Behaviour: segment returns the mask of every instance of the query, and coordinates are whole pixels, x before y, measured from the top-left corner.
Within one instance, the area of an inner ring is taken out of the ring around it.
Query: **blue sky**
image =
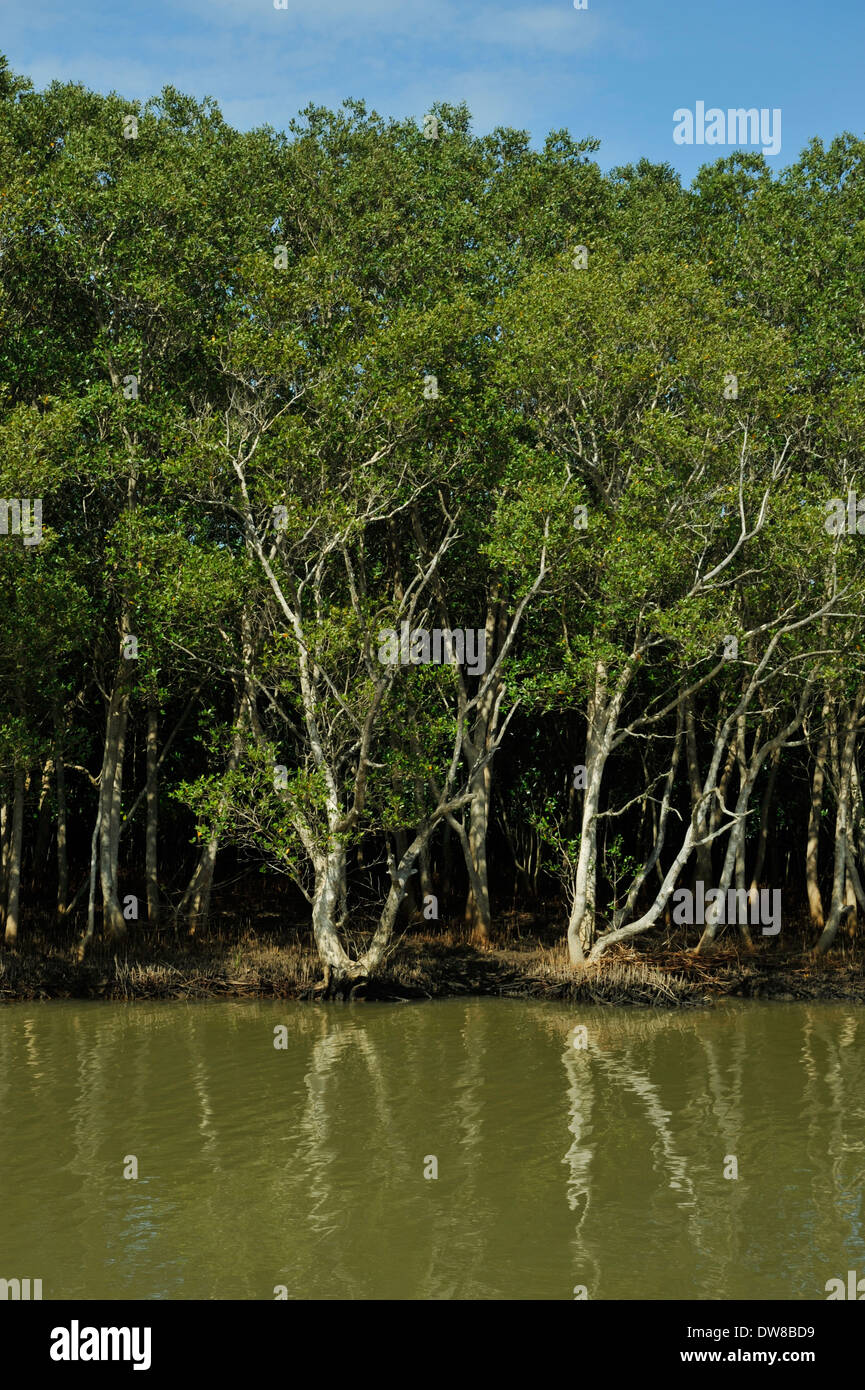
[[[588,9],[576,11],[572,0],[441,0],[287,0],[287,9],[276,10],[271,0],[0,0],[0,50],[40,87],[57,77],[142,100],[169,83],[197,97],[212,95],[231,122],[244,129],[266,122],[280,129],[308,102],[337,107],[345,97],[359,97],[384,115],[421,117],[435,100],[468,101],[478,133],[502,124],[528,130],[537,144],[549,129],[567,127],[575,136],[594,135],[602,141],[598,157],[604,169],[640,158],[669,161],[688,182],[702,162],[730,152],[730,147],[675,144],[673,113],[680,108],[781,108],[782,152],[768,161],[773,168],[792,162],[811,135],[828,139],[843,129],[865,134],[865,0],[714,0],[588,0]]]

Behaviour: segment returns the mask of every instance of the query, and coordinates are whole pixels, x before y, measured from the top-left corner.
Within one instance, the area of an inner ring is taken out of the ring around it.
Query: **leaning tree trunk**
[[[402,906],[409,919],[416,913],[420,911],[420,900],[417,889],[412,882],[408,887]],[[392,832],[393,844],[397,860],[401,859],[409,843],[409,833],[406,829],[399,827]]]
[[[421,825],[397,864],[391,855],[389,862],[391,885],[372,939],[359,957],[353,960],[342,947],[338,914],[345,899],[346,883],[346,857],[344,848],[337,837],[332,835],[326,850],[315,855],[316,886],[313,902],[313,927],[316,944],[324,967],[325,992],[328,997],[349,997],[380,969],[393,936],[400,908],[419,858],[428,845],[438,820],[434,816]]]
[[[734,873],[736,860],[744,833],[744,817],[733,825],[717,887],[721,895],[720,899],[715,899],[706,910],[704,929],[694,953],[699,954],[711,949],[717,936],[724,904],[726,904],[728,892]],[[744,792],[740,797],[740,801],[744,799]]]
[[[711,948],[717,934],[722,909],[721,905],[726,900],[740,846],[745,834],[745,820],[748,805],[756,779],[765,760],[784,745],[799,726],[804,714],[804,706],[810,686],[806,686],[801,699],[800,708],[794,719],[753,753],[740,791],[735,810],[736,819],[732,827],[718,886],[723,896],[713,901],[707,911],[704,930],[696,949],[697,954]],[[744,737],[741,729],[736,741],[744,744]]]
[[[710,844],[702,842],[702,838],[705,834],[706,814],[702,798],[702,779],[700,775],[699,766],[693,693],[683,697],[688,777],[691,795],[692,812],[696,809],[699,816],[696,830],[698,841],[695,852],[695,884],[698,880],[708,887],[712,881],[712,853]]]
[[[616,930],[629,920],[643,886],[654,868],[657,872],[660,884],[664,883],[664,874],[659,860],[664,846],[672,794],[676,778],[682,742],[683,712],[683,703],[680,699],[677,711],[677,726],[670,766],[665,781],[660,816],[652,799],[653,835],[653,843],[642,867],[636,875],[629,889],[624,906],[613,915],[613,926]],[[692,805],[692,816],[696,818],[697,825],[705,819],[700,815],[701,804]],[[669,925],[669,907],[667,907],[667,920]]]
[[[626,689],[632,674],[630,667],[625,666],[612,696],[608,693],[606,665],[601,661],[596,663],[594,687],[587,708],[586,761],[586,785],[583,802],[580,843],[567,935],[570,963],[575,966],[583,963],[596,938],[595,912],[597,884],[597,820],[602,782]]]
[[[746,883],[746,846],[747,836],[746,827],[747,821],[743,819],[741,836],[736,854],[735,867],[735,879],[736,889],[741,893],[745,893]],[[740,715],[737,742],[737,760],[739,775],[740,793],[746,786],[748,772],[746,752],[746,719],[744,715]],[[740,936],[745,950],[750,952],[754,950],[746,914],[745,920],[738,923]],[[745,814],[750,798],[750,791],[746,791]],[[742,902],[741,896],[737,901]]]
[[[708,833],[713,834],[719,829],[723,815],[721,807],[726,805],[727,790],[737,761],[737,737],[735,733],[728,750],[718,789],[717,797],[711,806],[711,810],[708,819]]]
[[[847,894],[847,929],[849,935],[854,936],[858,925],[857,906],[865,913],[865,891],[857,866],[857,853],[855,839],[848,815],[846,856]]]

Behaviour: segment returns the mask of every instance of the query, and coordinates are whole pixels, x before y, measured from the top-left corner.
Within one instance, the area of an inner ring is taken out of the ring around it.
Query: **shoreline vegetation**
[[[671,1008],[705,1006],[729,998],[789,1001],[865,1002],[865,977],[862,948],[854,940],[827,959],[813,956],[806,926],[789,930],[789,947],[767,942],[745,952],[734,938],[722,939],[711,955],[698,955],[668,930],[666,940],[642,948],[621,947],[602,961],[574,973],[562,944],[560,923],[513,912],[504,919],[494,947],[477,947],[462,929],[422,930],[403,936],[378,973],[347,988],[329,988],[307,929],[269,925],[254,927],[228,914],[215,918],[212,930],[192,938],[166,933],[159,939],[128,943],[122,950],[102,940],[80,961],[75,932],[58,933],[54,926],[34,926],[17,949],[0,948],[0,1004],[61,999],[130,1001],[153,1000],[279,999],[318,1002],[326,1000],[401,1002],[475,996],[553,1000],[577,1004]]]
[[[865,492],[864,257],[849,250],[865,226],[865,142],[849,132],[811,141],[784,170],[745,150],[706,163],[688,188],[667,163],[603,168],[596,138],[501,129],[477,135],[466,104],[437,103],[424,117],[387,118],[350,99],[333,112],[310,104],[282,130],[232,128],[216,106],[168,87],[144,102],[59,81],[39,92],[0,55],[0,915],[3,997],[427,998],[468,992],[667,1005],[737,994],[860,998],[856,930],[865,917]]]

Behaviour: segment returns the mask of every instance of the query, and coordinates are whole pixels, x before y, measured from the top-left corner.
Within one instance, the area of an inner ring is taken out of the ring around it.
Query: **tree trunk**
[[[157,927],[159,923],[160,905],[158,879],[157,838],[158,822],[158,704],[155,692],[148,695],[147,708],[146,775],[146,817],[145,850],[146,893],[148,921],[151,926]]]
[[[847,884],[847,856],[849,813],[851,794],[852,770],[858,732],[858,725],[865,696],[865,683],[859,687],[856,698],[850,710],[843,742],[838,751],[838,769],[836,785],[838,789],[835,831],[835,849],[833,869],[832,898],[829,918],[815,949],[815,953],[818,957],[826,954],[833,944],[839,925],[856,907],[845,903]]]
[[[7,802],[5,799],[0,806],[0,929],[5,923],[8,883],[9,840],[11,819]]]
[[[469,807],[469,826],[467,838],[468,853],[467,864],[470,879],[464,914],[464,922],[476,944],[485,945],[489,942],[492,924],[487,855],[487,841],[491,787],[491,769],[488,763],[470,779],[470,788],[473,794]]]
[[[373,936],[365,951],[354,961],[341,945],[338,915],[346,894],[346,856],[344,848],[337,838],[332,838],[325,853],[315,858],[316,885],[312,913],[314,938],[323,967],[326,997],[347,997],[381,967],[393,935],[399,912],[417,863],[435,828],[435,820],[427,820],[419,828],[397,864],[391,855],[389,859],[391,886]]]
[[[8,894],[5,921],[5,945],[14,945],[18,938],[20,903],[21,869],[23,840],[24,802],[25,796],[26,770],[23,765],[17,765],[14,774],[14,795],[8,867]]]
[[[128,710],[128,678],[125,658],[121,655],[109,704],[100,790],[98,833],[99,845],[99,872],[103,906],[103,922],[107,937],[112,941],[122,941],[126,936],[126,925],[119,899],[118,882],[118,867],[123,768]]]
[[[731,830],[726,853],[717,886],[723,896],[713,901],[706,910],[704,929],[697,946],[696,953],[701,953],[711,949],[717,935],[722,912],[728,900],[727,895],[734,873],[736,861],[744,834],[744,817],[734,824]],[[744,790],[740,795],[740,802],[746,801],[746,794]]]
[[[761,803],[760,818],[760,826],[757,844],[755,861],[748,895],[749,904],[756,899],[765,862],[768,840],[768,827],[780,763],[781,749],[777,748],[771,757],[769,774]]]
[[[606,665],[600,661],[596,664],[594,688],[587,707],[586,770],[587,783],[583,801],[580,844],[567,936],[571,965],[582,964],[596,937],[595,911],[597,875],[597,819],[602,781],[625,692],[632,673],[626,666],[611,697],[608,692]]]
[[[86,930],[79,946],[78,957],[79,961],[83,960],[94,939],[95,933],[95,911],[97,880],[99,831],[101,818],[101,796],[98,801],[96,817],[91,839],[90,871],[89,880],[87,923]]]
[[[64,918],[68,899],[69,883],[69,872],[67,842],[67,803],[65,773],[65,767],[62,750],[58,744],[56,755],[57,836],[57,920]]]
[[[36,834],[31,867],[31,892],[35,892],[43,881],[50,845],[52,827],[51,786],[54,774],[54,759],[51,755],[46,761],[42,769]]]
[[[746,864],[747,820],[745,815],[742,822],[742,830],[736,855],[735,866],[735,879],[736,889],[743,894],[746,887]],[[740,715],[737,742],[737,757],[740,793],[746,786],[748,771],[746,751],[746,738],[747,730],[745,714]],[[746,913],[745,920],[739,920],[738,924],[740,937],[746,950],[750,952],[753,948]],[[750,788],[746,791],[745,814],[750,798]],[[742,901],[740,896],[737,901]]]
[[[431,858],[429,846],[425,845],[419,859],[419,874],[422,909],[426,904],[427,900],[434,895],[431,866]]]
[[[827,694],[823,707],[820,733],[812,782],[806,848],[806,881],[810,919],[812,926],[822,930],[825,924],[824,912],[819,884],[819,845],[822,817],[826,762],[828,751],[828,724],[830,716],[830,701]]]
[[[702,797],[702,779],[700,775],[699,766],[693,694],[684,697],[684,710],[688,775],[691,796],[692,810],[700,805]],[[711,845],[707,843],[698,843],[695,853],[695,881],[702,881],[707,887],[712,881],[712,856]],[[698,816],[697,835],[699,840],[705,833],[706,815],[704,809]]]
[[[424,844],[418,859],[418,887],[419,909],[422,913],[427,899],[433,894],[431,866],[430,843],[428,839]],[[423,818],[424,786],[421,778],[415,778],[415,804],[419,820]]]
[[[391,832],[397,861],[401,859],[410,841],[408,832],[401,827]],[[403,905],[407,915],[410,919],[413,913],[419,910],[420,900],[415,886],[412,882],[408,887]]]
[[[242,691],[238,698],[234,720],[232,744],[226,768],[226,785],[222,794],[214,824],[202,850],[198,863],[177,909],[177,917],[181,917],[188,908],[189,935],[194,935],[197,929],[207,921],[217,855],[222,833],[222,820],[228,804],[228,781],[239,765],[243,748],[247,714],[247,699]]]
[[[657,871],[660,885],[664,883],[664,874],[659,860],[664,846],[672,793],[674,788],[682,743],[683,704],[680,700],[677,711],[677,728],[670,765],[665,782],[660,814],[656,815],[654,799],[652,803],[653,842],[643,866],[635,876],[627,895],[625,903],[621,909],[614,913],[613,921],[614,929],[621,927],[629,919],[641,890],[653,868]],[[692,804],[692,815],[696,812],[700,821],[699,810]],[[667,907],[667,922],[670,926],[670,915]]]
[[[441,901],[447,905],[449,912],[454,894],[454,873],[457,860],[455,849],[453,828],[446,822],[442,837],[440,875],[439,881]]]
[[[344,847],[337,839],[331,841],[325,854],[315,861],[316,882],[312,907],[312,922],[314,938],[324,969],[328,994],[341,988],[345,981],[355,977],[360,973],[357,963],[351,960],[340,943],[338,922],[340,906],[345,897],[346,858]]]
[[[469,787],[472,794],[468,815],[468,834],[460,836],[469,878],[469,885],[464,914],[464,923],[476,945],[485,946],[489,943],[492,927],[487,848],[492,790],[492,768],[488,762],[471,776]],[[467,731],[464,740],[464,755],[470,766],[489,752],[493,745],[498,721],[499,697],[502,687],[501,679],[498,675],[490,683],[479,709],[469,738]],[[503,644],[507,628],[506,608],[498,595],[492,595],[488,601],[485,631],[487,659],[491,662]]]
[[[845,880],[847,837],[846,814],[847,808],[844,796],[840,794],[836,814],[835,839],[831,904],[829,918],[815,948],[815,953],[818,957],[827,953],[832,947],[845,909],[843,899]]]
[[[782,730],[753,751],[738,798],[735,810],[736,819],[731,830],[718,887],[723,895],[719,900],[714,900],[707,910],[704,930],[696,949],[696,954],[711,948],[717,934],[723,904],[726,900],[740,846],[745,833],[745,823],[748,805],[754,784],[766,759],[785,744],[802,722],[810,688],[810,681],[802,691],[798,713]],[[736,743],[744,743],[744,735],[740,728]]]

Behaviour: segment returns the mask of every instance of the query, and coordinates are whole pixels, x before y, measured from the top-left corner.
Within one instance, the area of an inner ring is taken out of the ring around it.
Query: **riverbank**
[[[846,1000],[865,1004],[864,954],[851,946],[818,963],[804,950],[782,952],[776,943],[758,946],[752,956],[722,942],[711,956],[698,957],[668,941],[663,947],[622,948],[576,974],[570,967],[558,932],[518,934],[509,929],[490,949],[478,949],[455,933],[413,934],[398,945],[381,975],[355,988],[356,999],[402,1001],[468,996],[552,999],[566,1002],[672,1008],[701,1006],[728,997],[788,1000]],[[82,998],[112,1000],[276,998],[318,1001],[326,994],[318,956],[299,934],[223,929],[201,939],[164,939],[157,943],[130,940],[121,951],[98,942],[86,960],[78,962],[76,940],[43,931],[27,936],[16,949],[0,948],[0,1002]]]

